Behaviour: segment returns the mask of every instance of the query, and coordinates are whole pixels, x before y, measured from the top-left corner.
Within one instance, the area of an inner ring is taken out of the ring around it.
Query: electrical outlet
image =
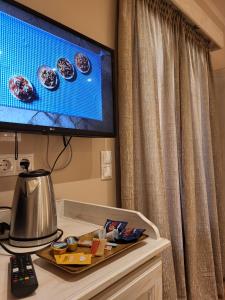
[[[29,168],[29,170],[33,170],[34,168],[34,160],[33,156],[35,155],[31,154],[19,154],[18,156],[18,160],[15,161],[15,170],[14,174],[16,175],[24,171],[25,170],[21,168],[20,163],[22,159],[28,159],[30,163]]]
[[[1,155],[0,158],[0,176],[10,176],[14,175],[14,161],[13,163],[12,159],[10,155]]]
[[[15,156],[12,154],[4,154],[0,155],[0,176],[11,176],[16,175],[23,171],[23,170],[20,166],[20,161],[25,158],[29,160],[30,162],[29,170],[33,170],[34,168],[34,159],[33,154],[19,154],[18,156],[18,160],[15,160]]]

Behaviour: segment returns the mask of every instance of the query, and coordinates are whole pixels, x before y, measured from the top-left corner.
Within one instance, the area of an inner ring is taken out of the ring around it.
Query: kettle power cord
[[[41,249],[36,250],[36,251],[23,252],[17,253],[19,252],[15,252],[11,250],[7,247],[6,246],[3,242],[0,242],[0,246],[7,252],[12,255],[18,255],[31,254],[29,255],[34,254],[36,254],[37,251],[39,251],[43,250],[46,246],[45,246]],[[60,234],[57,238],[52,241],[52,242],[56,242],[57,241],[61,238],[63,234],[63,230],[62,230],[58,228],[57,231],[61,232],[60,233]],[[4,241],[8,241],[8,239],[4,239]],[[48,242],[47,244],[49,244]]]
[[[65,136],[63,138],[63,142],[64,146],[63,148],[58,155],[55,160],[53,164],[53,165],[50,170],[50,173],[51,175],[54,170],[54,168],[56,172],[57,171],[61,170],[67,167],[70,163],[72,159],[73,151],[72,153],[72,148],[70,142],[72,138],[72,136],[70,136],[68,140],[67,140]],[[57,163],[59,159],[63,153],[67,148],[69,145],[70,153],[70,157],[68,161],[65,166],[64,166],[61,168],[56,169],[55,169],[56,163]],[[47,148],[47,161],[49,168],[50,166],[48,162],[49,141],[49,137],[48,135]]]
[[[0,206],[0,209],[12,209],[12,207],[6,206]]]
[[[4,235],[5,231],[8,230],[9,232],[10,228],[10,225],[8,223],[4,222],[0,222],[0,235]],[[0,206],[0,210],[3,209],[9,209],[11,210],[12,208],[8,206]],[[6,240],[4,239],[6,238],[2,239],[2,240]],[[1,237],[0,240],[1,242]]]
[[[5,222],[1,222],[0,225],[0,235],[3,235],[7,229],[9,232],[10,228],[10,225]]]

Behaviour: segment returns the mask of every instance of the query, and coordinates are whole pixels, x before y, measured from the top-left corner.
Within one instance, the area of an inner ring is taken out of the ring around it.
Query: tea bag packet
[[[92,242],[91,251],[91,253],[94,257],[96,253],[100,243],[100,240],[95,238],[94,238]]]
[[[117,242],[124,243],[134,242],[138,240],[141,236],[145,230],[146,229],[130,228],[126,228],[124,231],[119,234],[119,238],[118,238]]]
[[[106,239],[96,239],[94,238],[92,242],[91,252],[93,256],[103,256],[107,241]]]
[[[99,245],[95,254],[95,256],[104,256],[104,252],[107,241],[107,239],[101,239]]]
[[[118,232],[122,232],[125,228],[128,223],[129,222],[123,221],[117,221],[109,219],[108,218],[104,226],[104,227],[106,231],[106,233],[113,231],[115,229],[119,230],[118,231]]]
[[[67,254],[56,255],[54,256],[57,264],[76,265],[86,265],[91,264],[91,254],[77,253],[65,253]]]

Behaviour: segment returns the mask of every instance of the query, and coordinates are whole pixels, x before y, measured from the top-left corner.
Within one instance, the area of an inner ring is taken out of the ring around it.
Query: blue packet
[[[120,243],[128,243],[137,241],[141,236],[145,230],[146,229],[130,228],[126,228],[119,234],[119,238],[116,241]]]
[[[120,234],[125,228],[128,223],[129,222],[123,221],[116,221],[108,219],[107,220],[104,226],[105,230],[106,228],[106,233],[113,231],[115,229],[117,229]]]

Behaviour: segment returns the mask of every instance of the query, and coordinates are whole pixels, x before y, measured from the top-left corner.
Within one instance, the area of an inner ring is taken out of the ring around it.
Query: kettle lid
[[[43,169],[40,169],[36,170],[27,172],[23,172],[18,175],[20,177],[24,178],[28,178],[37,177],[46,176],[50,175],[50,172]]]

